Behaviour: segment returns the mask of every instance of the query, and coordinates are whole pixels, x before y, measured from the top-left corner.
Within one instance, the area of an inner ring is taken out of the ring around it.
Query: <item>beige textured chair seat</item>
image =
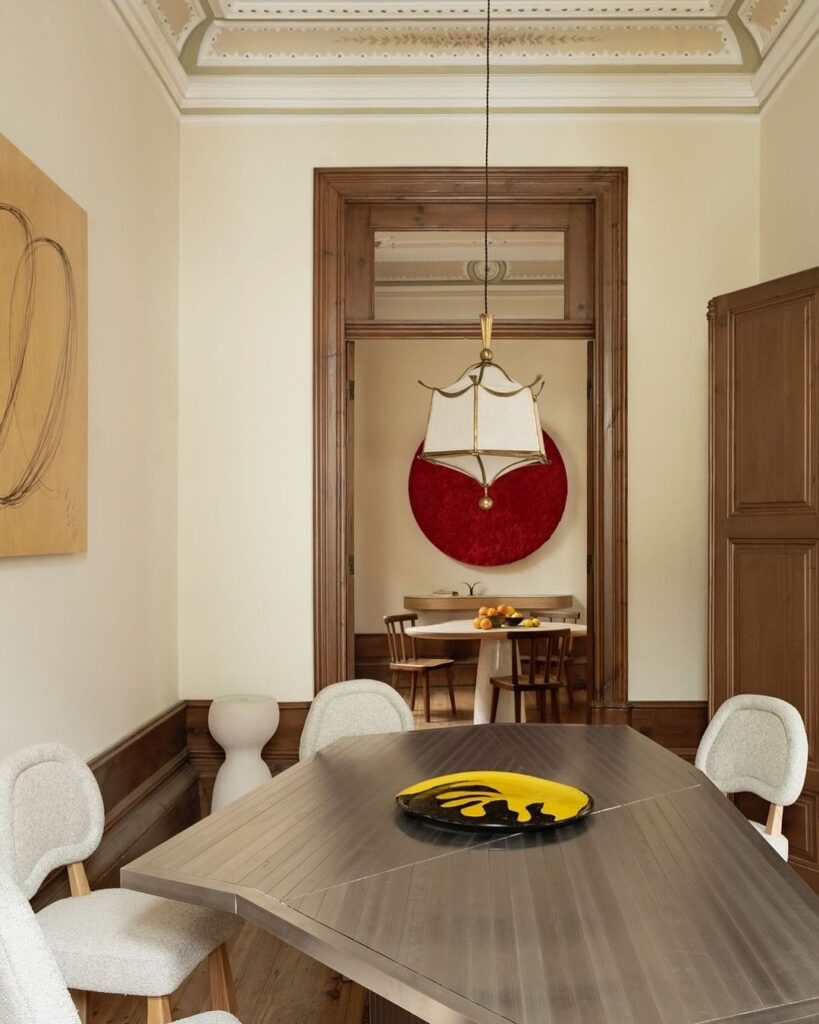
[[[174,991],[213,950],[232,937],[240,924],[234,916],[128,890],[97,890],[86,896],[63,899],[48,906],[36,915],[67,986],[79,990],[145,996],[164,996]],[[225,1024],[234,1020],[228,1013],[207,1014],[213,1024]]]
[[[748,821],[762,836],[784,860],[788,861],[789,849],[789,842],[786,836],[783,834],[774,835],[766,833],[764,824],[753,821]]]

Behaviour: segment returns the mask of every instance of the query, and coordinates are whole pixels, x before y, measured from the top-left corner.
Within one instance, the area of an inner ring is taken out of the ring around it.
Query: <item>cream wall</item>
[[[769,279],[819,265],[819,188],[816,183],[819,159],[819,38],[806,52],[763,111],[761,119],[761,278]]]
[[[480,164],[482,137],[479,118],[300,119],[197,120],[183,124],[181,182],[180,487],[180,675],[182,696],[199,698],[239,687],[272,692],[284,700],[309,699],[312,690],[311,495],[312,170],[320,165]],[[756,280],[758,275],[759,133],[754,117],[497,117],[493,131],[493,160],[508,165],[627,165],[630,170],[629,249],[629,604],[630,696],[635,699],[698,699],[706,693],[705,637],[707,588],[707,299]]]
[[[107,0],[32,0],[3,3],[0,37],[0,130],[89,212],[89,522],[87,555],[0,560],[0,683],[3,711],[0,717],[0,752],[42,740],[63,741],[88,758],[177,700],[176,583],[177,342],[178,320],[178,120]]]
[[[495,346],[497,363],[523,384],[542,374],[546,382],[538,404],[542,424],[558,446],[566,466],[569,491],[564,516],[549,541],[530,556],[508,566],[469,567],[446,556],[425,538],[414,518],[407,496],[408,475],[416,448],[424,436],[431,394],[417,384],[418,379],[441,386],[456,380],[477,357],[479,344],[467,342],[369,340],[355,344],[355,632],[384,632],[383,615],[402,611],[404,594],[428,594],[441,587],[466,592],[460,581],[482,582],[476,593],[513,595],[549,593],[574,595],[578,608],[586,609],[586,557],[587,345],[582,341],[498,341]]]

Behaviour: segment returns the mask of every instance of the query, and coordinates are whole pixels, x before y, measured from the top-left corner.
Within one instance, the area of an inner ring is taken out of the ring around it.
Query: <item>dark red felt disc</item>
[[[505,565],[525,558],[544,544],[552,535],[564,513],[568,490],[565,466],[559,450],[549,435],[543,430],[545,450],[551,464],[529,466],[514,470],[501,477],[489,490],[495,506],[485,512],[477,504],[483,493],[480,484],[465,474],[418,458],[423,446],[419,446],[412,461],[409,477],[409,497],[413,513],[420,528],[429,541],[445,554],[458,561],[473,566]]]

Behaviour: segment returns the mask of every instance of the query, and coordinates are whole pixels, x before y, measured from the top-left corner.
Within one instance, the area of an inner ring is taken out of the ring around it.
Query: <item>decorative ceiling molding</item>
[[[202,40],[198,58],[199,67],[260,67],[401,64],[482,64],[485,58],[485,29],[473,23],[444,23],[429,27],[388,24],[367,24],[306,27],[302,25],[249,25],[217,21],[210,25]],[[533,65],[554,64],[658,65],[663,64],[743,64],[739,46],[729,23],[644,21],[613,24],[597,22],[565,22],[514,27],[500,24],[493,33],[493,59],[497,62]]]
[[[200,0],[146,0],[153,11],[160,26],[176,51],[180,53],[191,31],[198,25],[205,21],[207,17]]]
[[[751,85],[761,111],[774,95],[778,87],[819,35],[819,2],[802,3],[780,32],[776,44],[770,50],[751,79]]]
[[[244,114],[469,114],[483,112],[482,80],[475,74],[357,74],[317,74],[192,76],[181,110],[185,115]],[[540,75],[507,73],[492,79],[493,110],[496,114],[584,111],[592,113],[635,111],[696,111],[756,113],[758,106],[749,75],[718,74],[602,74]]]
[[[743,0],[739,10],[739,18],[752,35],[763,57],[782,31],[800,4],[800,0]]]
[[[283,0],[210,0],[215,17],[227,20],[326,21],[338,22],[342,10],[346,17],[374,20],[445,20],[484,17],[486,0],[458,0],[404,3],[391,0],[375,3],[360,0],[340,6],[338,0],[303,0],[295,2]],[[522,0],[516,3],[494,0],[492,8],[495,19],[521,20],[551,18],[592,17],[603,19],[639,18],[661,16],[677,19],[692,17],[723,17],[730,11],[735,0],[630,0],[626,6],[606,0]]]
[[[263,115],[308,115],[473,114],[483,110],[483,89],[472,22],[441,22],[442,37],[431,48],[422,46],[438,34],[428,18],[405,21],[369,19],[348,13],[375,6],[369,0],[336,10],[337,20],[268,21],[214,20],[214,10],[246,0],[111,0],[183,117]],[[628,0],[628,20],[610,19],[610,12],[623,11],[623,2],[588,0],[520,0],[515,9],[548,8],[553,16],[549,22],[501,20],[496,31],[506,33],[493,80],[493,108],[497,114],[660,112],[758,113],[796,61],[819,34],[819,0],[767,0],[789,8],[766,23],[770,34],[762,60],[745,42],[741,51],[731,23],[721,19],[729,12],[740,32],[751,31],[738,18],[740,7],[761,26],[764,9],[741,0]],[[265,63],[258,65],[241,44],[211,65],[198,65],[197,56],[214,28],[240,30],[236,39],[246,39],[253,28],[278,41],[276,47],[258,47]],[[331,47],[281,46],[281,38],[344,31],[348,52]],[[557,9],[608,7],[594,22],[554,18]],[[204,33],[198,10],[176,8],[176,20],[162,23],[157,7],[189,2],[205,13]],[[299,3],[275,3],[277,9],[323,10],[329,14],[330,0],[303,0]],[[716,29],[726,35],[711,59],[691,55],[716,37],[699,33]],[[402,51],[410,56],[384,58],[383,38],[395,42],[400,36],[414,40]],[[572,33],[602,35],[611,53],[604,57],[597,41],[551,40]],[[673,3],[676,17],[641,19],[633,14]],[[688,46],[656,50],[658,39],[683,38],[681,30],[691,31]],[[624,38],[647,40],[627,55],[611,43]],[[451,0],[446,6],[485,10],[482,0]],[[416,10],[417,0],[408,8],[396,0],[383,0],[378,10]],[[453,33],[466,33],[466,45],[453,50]],[[529,55],[529,35],[541,50]],[[361,58],[361,32],[370,39]],[[697,7],[697,17],[687,16],[689,7]],[[254,0],[270,7],[274,0]],[[493,0],[493,11],[505,3]]]

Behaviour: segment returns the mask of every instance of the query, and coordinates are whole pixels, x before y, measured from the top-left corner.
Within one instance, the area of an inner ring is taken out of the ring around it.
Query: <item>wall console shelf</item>
[[[411,595],[404,597],[404,606],[407,610],[429,612],[447,611],[462,612],[477,611],[481,606],[496,607],[500,604],[511,605],[522,610],[548,612],[569,609],[573,606],[573,595],[525,595],[508,597],[504,596],[480,595],[453,596],[439,595]]]

